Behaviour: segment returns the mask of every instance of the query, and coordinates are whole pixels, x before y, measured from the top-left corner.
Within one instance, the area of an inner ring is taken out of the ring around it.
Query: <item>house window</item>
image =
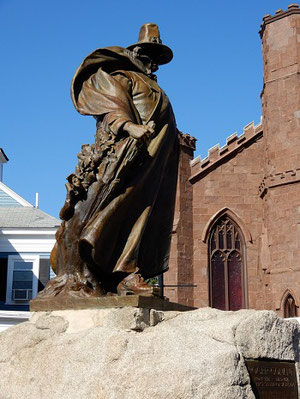
[[[223,215],[212,227],[209,237],[209,266],[210,288],[210,305],[215,308],[223,310],[237,310],[245,307],[245,273],[244,260],[245,246],[242,234],[238,227],[227,215]]]
[[[8,257],[7,289],[6,296],[6,304],[27,304],[30,300],[36,296],[37,292],[38,284],[39,262],[39,255],[13,255]]]
[[[294,299],[292,295],[290,294],[288,294],[284,302],[284,317],[287,318],[293,317],[297,317],[297,307]]]
[[[12,300],[28,300],[32,299],[33,275],[33,262],[20,261],[16,261],[14,264],[13,276],[12,287]]]

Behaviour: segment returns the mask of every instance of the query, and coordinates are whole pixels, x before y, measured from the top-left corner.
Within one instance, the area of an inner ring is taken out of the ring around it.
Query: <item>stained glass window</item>
[[[210,232],[209,241],[210,301],[210,306],[223,310],[237,310],[245,307],[245,297],[244,280],[245,276],[244,263],[244,256],[245,248],[243,236],[238,227],[227,215],[223,215],[213,226]]]
[[[292,295],[290,293],[286,298],[284,304],[284,317],[286,318],[293,317],[297,317],[297,309],[295,301]]]

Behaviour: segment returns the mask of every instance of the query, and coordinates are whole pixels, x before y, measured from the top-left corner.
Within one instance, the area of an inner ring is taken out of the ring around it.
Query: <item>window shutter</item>
[[[7,267],[8,259],[6,258],[1,258],[0,261],[0,301],[5,301],[6,299],[7,280]]]
[[[48,259],[40,259],[39,275],[38,290],[39,291],[43,290],[45,287],[50,278],[50,260]]]

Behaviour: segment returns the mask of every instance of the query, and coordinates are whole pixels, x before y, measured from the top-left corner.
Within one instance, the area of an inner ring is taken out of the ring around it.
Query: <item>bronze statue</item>
[[[77,111],[84,115],[92,115],[96,120],[97,128],[94,145],[83,145],[75,172],[68,177],[66,201],[60,213],[62,223],[56,235],[57,241],[51,255],[51,264],[57,275],[38,296],[43,297],[60,295],[97,296],[109,294],[130,294],[153,295],[153,288],[143,280],[167,271],[175,198],[178,161],[178,139],[176,125],[169,99],[158,85],[154,73],[160,65],[170,62],[173,56],[171,49],[161,43],[158,25],[147,23],[141,27],[138,43],[132,45],[127,48],[113,47],[98,49],[86,57],[75,73],[71,89],[72,100]]]

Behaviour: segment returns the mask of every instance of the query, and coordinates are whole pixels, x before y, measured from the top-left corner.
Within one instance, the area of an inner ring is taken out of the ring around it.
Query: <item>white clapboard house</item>
[[[47,214],[31,204],[17,194],[3,183],[3,165],[9,160],[3,151],[0,147],[0,331],[10,325],[15,324],[29,317],[29,301],[37,295],[38,291],[42,290],[50,277],[50,262],[49,264],[50,253],[55,241],[55,233],[60,223],[59,220]]]

